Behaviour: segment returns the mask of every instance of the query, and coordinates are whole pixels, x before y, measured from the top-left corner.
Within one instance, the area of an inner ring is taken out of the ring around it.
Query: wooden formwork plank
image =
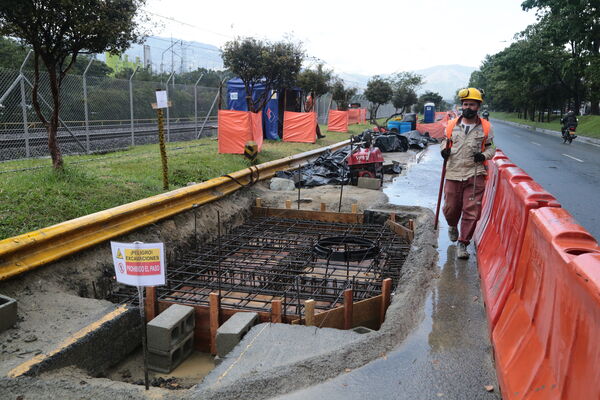
[[[385,221],[385,226],[389,228],[395,233],[399,236],[406,239],[411,242],[413,242],[412,241],[414,237],[414,232],[408,228],[390,219],[389,219]]]
[[[252,212],[254,216],[267,217],[279,217],[293,219],[300,219],[327,222],[352,223],[357,223],[362,224],[364,220],[363,214],[326,211],[305,210],[269,208],[259,207],[252,207]]]

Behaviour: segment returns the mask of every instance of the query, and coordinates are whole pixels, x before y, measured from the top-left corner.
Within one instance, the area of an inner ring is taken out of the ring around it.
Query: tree
[[[272,43],[248,37],[246,38],[237,38],[226,43],[222,50],[222,55],[224,66],[230,69],[232,73],[240,78],[244,84],[248,109],[253,112],[261,111],[270,98],[272,89],[284,89],[292,87],[295,83],[305,56],[304,50],[300,44],[284,41]],[[265,90],[257,99],[253,99],[252,94],[256,85],[264,84]]]
[[[364,93],[365,96],[372,104],[370,115],[370,119],[372,123],[376,123],[377,113],[379,107],[383,104],[389,103],[392,98],[393,91],[389,82],[377,75],[368,80],[367,87]]]
[[[331,88],[332,96],[332,100],[336,102],[337,108],[338,110],[345,111],[347,110],[351,98],[356,94],[357,90],[356,88],[346,88],[343,80],[337,78]]]
[[[417,104],[417,111],[422,112],[424,108],[424,104],[430,102],[434,103],[437,109],[441,109],[440,105],[441,106],[443,101],[443,97],[437,92],[427,91],[419,97]]]
[[[33,51],[34,77],[32,92],[32,102],[34,110],[48,132],[48,143],[53,165],[57,170],[63,167],[62,157],[57,141],[57,130],[59,126],[59,115],[61,103],[61,86],[66,75],[76,62],[79,54],[83,52],[98,53],[106,51],[117,53],[125,50],[131,43],[139,38],[138,26],[139,22],[134,19],[145,0],[80,0],[76,1],[62,0],[3,0],[0,4],[0,34],[19,38],[22,43],[30,46]],[[40,69],[47,71],[52,98],[50,115],[46,116],[42,111],[39,100]]]
[[[23,46],[16,41],[10,38],[0,37],[0,68],[13,69],[19,69],[28,51],[28,49]]]
[[[393,91],[393,95],[391,100],[397,112],[403,113],[408,110],[410,110],[410,107],[418,101],[416,91],[424,84],[423,76],[412,72],[399,72],[390,78],[391,84]]]
[[[329,92],[331,89],[330,83],[333,77],[332,71],[324,68],[323,64],[319,64],[316,69],[305,69],[298,74],[297,84],[305,93],[309,93],[313,98],[313,103],[321,96]]]

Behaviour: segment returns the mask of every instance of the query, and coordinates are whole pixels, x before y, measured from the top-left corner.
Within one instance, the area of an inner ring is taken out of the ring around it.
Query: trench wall
[[[551,194],[547,192],[503,153],[498,149],[494,158],[488,162],[488,174],[481,218],[475,236],[479,271],[498,377],[504,399],[600,399],[600,349],[595,339],[600,331],[600,248],[595,238],[579,225]]]

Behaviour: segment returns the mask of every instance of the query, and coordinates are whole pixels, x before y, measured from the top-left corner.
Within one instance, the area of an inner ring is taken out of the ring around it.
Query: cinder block
[[[240,341],[247,332],[255,325],[258,320],[258,314],[254,312],[238,312],[228,319],[222,326],[218,328],[216,338],[217,355],[220,357],[225,357]]]
[[[0,333],[12,327],[16,323],[17,319],[17,303],[15,299],[6,296],[0,295]]]
[[[194,330],[195,322],[193,307],[175,304],[172,305],[147,324],[147,339],[148,347],[155,351],[164,352],[169,352],[185,337]]]
[[[365,177],[358,177],[357,187],[362,188],[375,190],[379,190],[381,187],[381,179]]]
[[[193,340],[194,332],[190,332],[182,341],[173,347],[170,351],[164,352],[148,348],[148,368],[155,371],[163,373],[169,373],[185,360],[189,356],[193,349]]]

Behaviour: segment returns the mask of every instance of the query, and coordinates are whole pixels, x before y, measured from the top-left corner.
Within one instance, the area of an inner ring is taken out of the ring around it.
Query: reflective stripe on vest
[[[484,134],[484,139],[482,143],[482,153],[485,149],[485,147],[491,126],[489,121],[480,118],[479,120],[482,126],[482,127]],[[451,139],[453,130],[456,125],[458,121],[458,118],[451,120],[449,120],[446,129],[446,136],[450,143],[451,145]]]

